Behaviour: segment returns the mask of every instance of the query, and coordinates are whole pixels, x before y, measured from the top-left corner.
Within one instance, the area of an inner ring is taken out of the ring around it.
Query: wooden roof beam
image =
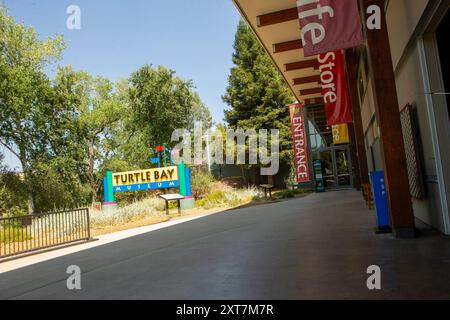
[[[305,106],[312,105],[320,104],[324,104],[324,100],[323,97],[319,97],[315,98],[305,99],[304,104]]]
[[[319,64],[317,60],[318,59],[311,59],[309,60],[305,60],[291,63],[285,64],[285,71],[299,70],[300,69],[313,68],[317,70],[319,69]]]
[[[257,17],[257,26],[259,27],[263,27],[294,20],[298,19],[298,11],[297,6],[293,8],[287,9],[258,16]]]
[[[293,79],[293,83],[294,85],[298,85],[310,83],[321,83],[320,76],[321,75],[313,75],[315,76],[310,76],[299,78],[297,78]]]
[[[290,51],[294,50],[298,50],[303,48],[302,41],[301,39],[297,39],[299,40],[294,40],[280,43],[274,44],[273,45],[273,53],[278,53]]]
[[[318,94],[322,94],[322,89],[321,87],[317,87],[315,88],[300,90],[300,95],[303,96]]]

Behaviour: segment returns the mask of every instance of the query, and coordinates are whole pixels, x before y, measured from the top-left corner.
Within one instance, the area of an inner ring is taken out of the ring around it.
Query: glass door
[[[348,146],[333,147],[321,149],[319,153],[322,164],[323,176],[326,188],[330,190],[331,189],[347,188],[352,187],[352,179],[351,164],[349,148]]]
[[[325,187],[328,189],[335,188],[336,182],[335,172],[334,167],[333,155],[332,150],[326,149],[321,151],[320,152],[320,159],[322,162],[323,178],[325,183]]]
[[[348,148],[343,149],[334,149],[334,159],[336,167],[336,172],[337,178],[336,176],[337,186],[335,187],[340,188],[351,187],[352,185],[351,167]]]

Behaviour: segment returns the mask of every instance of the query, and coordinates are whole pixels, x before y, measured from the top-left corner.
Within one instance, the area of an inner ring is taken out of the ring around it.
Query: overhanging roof
[[[322,102],[322,97],[317,60],[317,56],[305,57],[301,45],[301,33],[296,6],[296,0],[233,0],[233,1],[243,17],[249,24],[268,53],[271,57],[285,79],[298,101],[304,102],[306,104]]]

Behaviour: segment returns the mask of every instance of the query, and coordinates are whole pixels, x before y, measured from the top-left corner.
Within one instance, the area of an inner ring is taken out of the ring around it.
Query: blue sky
[[[226,106],[221,99],[226,87],[229,70],[232,65],[231,58],[235,31],[239,20],[239,13],[230,0],[111,0],[3,0],[15,20],[33,26],[42,38],[56,34],[63,34],[68,46],[61,64],[66,65],[71,64],[76,70],[84,70],[94,75],[101,75],[113,80],[127,77],[135,70],[146,63],[166,66],[176,71],[179,76],[185,79],[192,79],[204,103],[208,106],[215,121],[220,123],[223,118],[223,111]],[[78,5],[81,9],[81,30],[67,30],[66,23],[68,16],[66,10],[69,5]],[[6,163],[16,162],[8,154]]]

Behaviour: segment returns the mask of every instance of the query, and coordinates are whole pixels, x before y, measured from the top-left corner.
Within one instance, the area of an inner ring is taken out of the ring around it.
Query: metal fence
[[[51,248],[84,241],[90,240],[90,222],[89,211],[87,208],[23,216],[0,218],[0,259],[7,257],[29,253],[39,250]]]

